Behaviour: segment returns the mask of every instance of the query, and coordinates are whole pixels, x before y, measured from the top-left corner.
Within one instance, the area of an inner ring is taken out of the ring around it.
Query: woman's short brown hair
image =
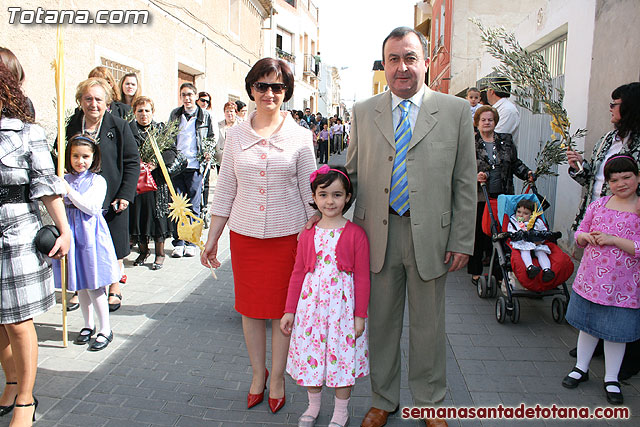
[[[483,105],[477,109],[474,115],[474,120],[473,122],[475,127],[478,127],[480,116],[484,113],[489,111],[493,113],[494,123],[496,125],[497,125],[499,120],[499,116],[498,112],[494,107],[487,105]]]
[[[235,102],[232,101],[226,102],[223,107],[223,112],[227,110],[227,108],[231,109],[236,112],[237,112],[237,106]]]
[[[88,78],[101,78],[107,81],[109,86],[111,89],[111,101],[108,102],[109,105],[112,101],[120,101],[120,96],[118,88],[115,79],[111,73],[106,67],[102,66],[97,66],[89,72]]]
[[[88,89],[94,86],[98,86],[102,87],[105,92],[105,102],[107,106],[112,103],[112,91],[107,80],[100,78],[95,77],[93,78],[89,78],[85,80],[78,84],[75,97],[76,101],[79,106],[81,105],[81,99]]]
[[[281,78],[283,83],[286,87],[285,92],[284,103],[290,100],[293,94],[294,88],[294,76],[290,68],[285,61],[268,57],[267,58],[263,58],[256,62],[247,75],[245,79],[245,87],[250,99],[255,102],[255,100],[251,93],[252,86],[262,77],[275,73],[277,77]]]
[[[146,96],[140,96],[136,98],[135,99],[132,105],[132,109],[134,113],[139,105],[144,104],[150,104],[152,109],[152,112],[155,112],[155,107],[154,103],[152,99]]]

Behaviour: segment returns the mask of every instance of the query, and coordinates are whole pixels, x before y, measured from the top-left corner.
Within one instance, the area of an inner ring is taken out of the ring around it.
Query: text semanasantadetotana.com
[[[542,406],[537,404],[533,406],[527,406],[523,403],[515,407],[499,405],[492,407],[402,407],[401,417],[405,419],[431,419],[435,418],[462,419],[628,419],[631,411],[626,407],[597,407],[593,409],[586,407],[569,407],[553,405],[549,406]]]
[[[150,19],[150,14],[148,10],[97,10],[94,15],[90,10],[49,10],[39,7],[35,10],[27,9],[23,9],[20,7],[9,7],[9,24],[140,24],[147,24]]]

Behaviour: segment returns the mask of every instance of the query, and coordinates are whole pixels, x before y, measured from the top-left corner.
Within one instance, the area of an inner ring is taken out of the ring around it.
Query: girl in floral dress
[[[582,382],[587,381],[589,364],[599,338],[604,340],[605,371],[604,386],[608,403],[622,405],[623,401],[618,375],[625,350],[626,343],[640,339],[640,219],[637,212],[638,197],[637,192],[640,181],[637,163],[631,156],[625,154],[612,156],[605,164],[604,175],[613,195],[600,198],[588,206],[586,213],[575,234],[576,241],[579,246],[586,247],[575,279],[566,317],[570,324],[580,330],[577,345],[577,366],[561,381],[565,388],[575,388]]]
[[[319,413],[323,385],[335,388],[335,405],[330,427],[342,427],[348,423],[348,405],[351,389],[356,379],[369,374],[368,344],[365,325],[370,291],[369,268],[369,244],[364,230],[342,216],[351,206],[353,189],[345,168],[325,165],[310,175],[314,203],[311,205],[322,213],[322,217],[313,228],[302,232],[298,243],[296,261],[289,285],[285,313],[279,325],[285,335],[291,335],[287,364],[287,371],[298,384],[308,388],[309,406],[299,419],[298,426],[313,426]]]

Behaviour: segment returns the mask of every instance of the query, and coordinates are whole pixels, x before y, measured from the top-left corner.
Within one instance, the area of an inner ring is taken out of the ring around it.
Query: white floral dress
[[[316,227],[314,241],[316,256],[315,270],[306,274],[298,303],[290,344],[287,363],[287,371],[298,384],[304,386],[318,386],[339,387],[350,386],[355,383],[355,379],[369,374],[369,362],[367,330],[355,340],[354,313],[354,282],[352,273],[339,271],[335,259],[337,241],[344,229],[325,229]]]

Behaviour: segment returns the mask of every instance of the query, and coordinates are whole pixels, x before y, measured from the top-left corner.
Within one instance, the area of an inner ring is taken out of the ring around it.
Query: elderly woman
[[[235,102],[229,101],[223,106],[224,114],[224,120],[218,122],[219,135],[216,147],[216,151],[214,157],[218,165],[218,172],[220,169],[220,165],[222,161],[224,147],[227,129],[228,129],[238,124],[238,121],[236,120],[237,110],[237,106]]]
[[[490,106],[480,106],[474,116],[474,126],[479,130],[476,134],[476,154],[478,175],[477,176],[478,183],[486,183],[490,198],[496,198],[501,194],[514,194],[514,186],[513,179],[514,175],[523,180],[533,181],[533,173],[517,156],[517,151],[510,134],[498,133],[494,131],[499,119],[498,111]],[[474,252],[467,266],[468,273],[472,275],[472,282],[476,287],[483,270],[483,252],[491,250],[490,239],[482,232],[482,219],[486,204],[484,195],[478,185],[478,197]],[[493,273],[500,280],[500,273],[497,268]]]
[[[137,242],[140,249],[140,254],[134,262],[134,266],[142,266],[150,253],[148,244],[150,239],[154,240],[155,259],[152,265],[152,270],[162,269],[165,258],[164,245],[166,238],[170,237],[168,218],[168,210],[169,194],[166,182],[160,168],[153,164],[151,174],[157,186],[157,190],[136,195],[130,211],[130,234],[132,241]],[[142,147],[149,137],[149,132],[155,129],[161,131],[165,127],[160,123],[153,121],[153,115],[155,111],[153,100],[145,96],[139,96],[133,104],[135,119],[130,126],[138,147]],[[171,146],[163,150],[162,155],[165,165],[170,166],[176,158],[177,152],[174,141]]]
[[[256,111],[239,125],[227,130],[225,152],[212,206],[211,228],[201,261],[204,266],[220,267],[217,257],[218,241],[227,221],[230,229],[230,246],[235,288],[235,308],[242,316],[243,329],[253,375],[247,399],[248,409],[263,401],[268,372],[265,368],[266,351],[265,320],[282,318],[288,287],[288,282],[294,263],[297,235],[314,212],[309,203],[312,199],[308,176],[316,169],[311,132],[296,124],[288,112],[279,111],[283,103],[293,96],[294,77],[289,67],[281,60],[265,58],[258,61],[246,76],[245,85],[250,99],[256,102]],[[272,358],[269,405],[272,412],[276,412],[285,404],[284,376],[289,340],[280,330],[275,321],[272,326]]]
[[[61,232],[48,256],[59,259],[69,251],[71,231],[67,222],[61,195],[65,193],[63,184],[56,176],[43,129],[34,124],[19,82],[8,68],[0,61],[0,253],[2,260],[0,275],[0,360],[6,381],[6,385],[0,399],[0,416],[13,412],[11,426],[29,426],[34,418],[37,402],[33,395],[37,366],[38,342],[33,317],[45,312],[55,305],[54,289],[52,271],[43,254],[37,252],[33,237],[42,226],[37,203],[38,198],[43,202],[57,227]]]
[[[617,87],[611,94],[612,101],[609,105],[611,121],[615,129],[606,133],[594,146],[590,160],[586,160],[576,151],[566,151],[569,165],[568,174],[586,190],[571,228],[575,231],[582,220],[588,205],[599,198],[612,194],[604,177],[604,165],[609,158],[617,154],[628,154],[640,163],[640,82],[634,82]],[[640,372],[640,341],[627,344],[624,359],[618,376],[619,380],[624,380]],[[602,349],[600,345],[593,349],[602,355]],[[575,356],[576,349],[572,349],[571,354]]]
[[[131,107],[124,103],[120,102],[120,91],[112,74],[105,66],[98,66],[90,71],[88,78],[101,78],[107,81],[110,91],[109,95],[110,97],[110,101],[107,105],[107,111],[113,115],[120,118],[125,119],[131,114]]]
[[[123,103],[133,108],[133,105],[137,97],[141,95],[141,91],[137,75],[136,73],[126,73],[121,79],[119,83],[119,92],[120,98]]]
[[[103,212],[111,233],[118,260],[123,269],[122,259],[130,253],[129,232],[129,203],[134,200],[140,170],[138,149],[129,125],[127,122],[107,112],[107,107],[111,102],[111,89],[106,80],[99,78],[90,78],[77,85],[76,99],[81,111],[71,118],[66,129],[66,135],[70,137],[78,133],[87,134],[100,142],[102,165],[102,175],[107,182],[107,193],[103,205]],[[122,297],[118,282],[109,287],[109,302],[110,312],[120,308]],[[124,274],[121,283],[126,281]]]

